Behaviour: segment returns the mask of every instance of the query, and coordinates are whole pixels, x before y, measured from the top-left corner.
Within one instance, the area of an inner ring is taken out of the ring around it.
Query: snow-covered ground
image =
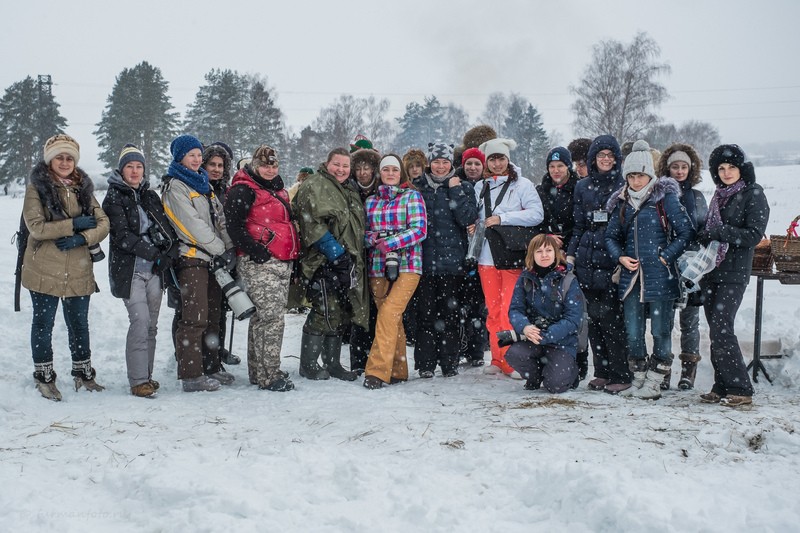
[[[698,403],[698,394],[711,388],[711,366],[706,356],[701,363],[695,392],[669,391],[657,402],[626,399],[580,389],[556,396],[522,391],[522,383],[467,367],[454,379],[417,380],[376,391],[365,390],[359,382],[311,382],[296,376],[302,316],[288,315],[282,361],[298,387],[286,394],[261,391],[248,384],[245,365],[230,367],[238,382],[218,393],[181,393],[169,338],[171,310],[162,308],[155,376],[163,385],[156,400],[139,399],[129,395],[124,358],[124,339],[128,321],[122,302],[109,295],[106,263],[95,265],[101,292],[93,297],[90,317],[94,363],[106,392],[72,391],[65,327],[60,316],[54,333],[55,363],[64,402],[46,402],[34,389],[29,345],[30,299],[23,291],[21,313],[12,312],[15,249],[10,243],[23,201],[0,196],[0,222],[8,234],[0,259],[0,335],[5,342],[0,373],[0,531],[571,531],[800,531],[800,426],[799,287],[765,283],[764,343],[781,343],[785,358],[765,362],[776,384],[759,379],[754,407],[746,412]],[[782,233],[800,209],[800,166],[756,169],[773,209],[768,233]],[[755,283],[751,283],[737,319],[737,332],[748,354],[752,347]],[[246,323],[235,324],[234,353],[245,354]]]

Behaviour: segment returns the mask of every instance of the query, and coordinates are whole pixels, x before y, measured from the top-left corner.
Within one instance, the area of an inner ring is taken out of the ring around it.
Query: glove
[[[66,251],[86,244],[86,240],[81,234],[77,234],[67,237],[62,237],[55,240],[55,243],[58,249],[62,251]]]
[[[381,238],[375,242],[375,248],[385,255],[386,253],[390,251],[388,242],[385,239]]]
[[[326,232],[314,245],[320,252],[324,254],[328,261],[333,261],[341,257],[345,253],[345,249],[342,246],[333,236],[330,232]]]
[[[97,222],[95,216],[79,216],[72,219],[73,229],[77,232],[95,228],[97,227]]]
[[[250,260],[256,264],[263,264],[268,262],[272,258],[271,254],[266,247],[259,246],[255,253],[250,252]]]
[[[347,252],[324,266],[324,275],[334,288],[348,290],[353,286],[352,278],[354,277],[352,260]]]
[[[163,273],[171,267],[173,262],[171,257],[165,253],[160,253],[156,258],[153,263],[152,272],[158,274]]]
[[[704,229],[696,233],[696,239],[700,244],[705,246],[709,244],[713,240],[711,236],[711,231]]]
[[[232,248],[227,250],[223,253],[221,257],[225,260],[225,269],[229,271],[233,271],[236,266],[237,260],[236,248]]]

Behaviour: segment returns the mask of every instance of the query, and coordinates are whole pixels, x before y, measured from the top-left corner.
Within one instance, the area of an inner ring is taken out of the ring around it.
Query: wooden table
[[[772,380],[762,362],[761,358],[780,358],[782,354],[761,355],[761,348],[762,323],[763,313],[763,288],[764,280],[778,280],[781,284],[790,285],[795,285],[800,284],[800,273],[789,272],[753,271],[751,275],[757,278],[756,287],[756,300],[753,349],[753,358],[747,367],[748,371],[752,366],[753,376],[753,381],[757,383],[759,369],[771,384]]]

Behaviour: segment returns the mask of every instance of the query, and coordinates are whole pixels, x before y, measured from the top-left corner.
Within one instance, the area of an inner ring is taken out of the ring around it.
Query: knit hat
[[[122,174],[122,169],[129,163],[138,161],[145,167],[145,159],[142,151],[132,144],[126,144],[120,153],[118,164],[118,171]]]
[[[174,139],[169,147],[174,161],[180,163],[187,153],[196,148],[202,151],[203,147],[200,141],[196,138],[190,135],[184,134]]]
[[[554,161],[559,161],[566,165],[568,168],[572,168],[572,161],[570,152],[564,147],[559,146],[550,150],[546,158],[546,168],[549,168],[549,164]]]
[[[470,148],[465,150],[462,156],[462,163],[465,163],[468,159],[475,158],[481,161],[482,164],[485,168],[486,164],[486,158],[479,148]]]
[[[279,162],[275,149],[265,144],[264,144],[255,149],[250,163],[252,168],[255,169],[260,166],[275,165],[279,163]]]
[[[302,167],[299,171],[299,173],[303,173],[310,174],[308,175],[314,174],[314,169],[311,167]]]
[[[587,138],[578,138],[570,142],[567,148],[571,155],[571,159],[574,161],[587,161],[588,153],[590,147],[592,143],[592,140]]]
[[[746,160],[746,156],[743,150],[737,144],[728,144],[719,146],[713,150],[709,157],[709,169],[713,177],[718,177],[717,171],[720,164],[724,163],[728,163],[740,169]]]
[[[350,144],[350,153],[355,152],[360,149],[374,149],[372,142],[368,138],[363,135],[356,135],[355,142]]]
[[[505,157],[510,159],[510,151],[516,148],[517,144],[514,140],[510,139],[497,138],[488,141],[484,143],[479,147],[485,155],[487,159],[494,155],[504,155]]]
[[[640,173],[647,174],[652,179],[656,179],[653,161],[653,157],[651,153],[649,144],[644,140],[637,140],[632,146],[631,152],[625,159],[623,163],[623,176],[627,177],[631,173]]]
[[[452,165],[454,158],[454,145],[441,142],[428,143],[428,150],[427,161],[429,163],[437,159],[447,159]]]
[[[690,168],[692,166],[692,162],[690,156],[686,152],[679,150],[672,152],[667,161],[667,168],[673,163],[679,161],[685,162]]]
[[[44,160],[47,165],[59,154],[65,153],[71,156],[77,166],[80,155],[80,149],[79,145],[75,139],[68,135],[64,134],[58,134],[49,138],[45,143],[43,151]]]

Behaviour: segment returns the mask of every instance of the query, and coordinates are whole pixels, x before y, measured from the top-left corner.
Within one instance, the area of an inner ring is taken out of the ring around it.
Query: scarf
[[[705,229],[709,231],[722,226],[723,222],[721,218],[721,209],[724,208],[731,197],[745,188],[746,184],[742,178],[734,184],[730,186],[719,185],[715,191],[711,201],[706,219]],[[719,266],[725,258],[730,243],[720,242],[715,263],[715,267]]]
[[[258,185],[265,190],[276,192],[281,190],[285,187],[283,181],[280,175],[276,175],[273,179],[269,180],[263,178],[259,175],[248,165],[245,166],[245,170],[250,178]]]
[[[647,185],[637,192],[630,189],[630,186],[627,187],[628,200],[631,206],[638,211],[643,203],[648,199],[655,184],[658,179],[651,178]]]
[[[550,273],[556,270],[559,265],[558,261],[554,260],[552,264],[548,266],[543,267],[534,262],[533,269],[534,272],[539,279],[542,280]]]
[[[455,174],[455,170],[451,168],[451,170],[444,176],[440,177],[436,177],[431,174],[426,172],[424,175],[426,180],[433,190],[435,191],[441,186]]]
[[[178,162],[172,161],[168,169],[168,175],[184,183],[197,192],[205,195],[209,193],[211,189],[208,176],[206,169],[200,168],[198,172],[195,172],[182,165]]]

